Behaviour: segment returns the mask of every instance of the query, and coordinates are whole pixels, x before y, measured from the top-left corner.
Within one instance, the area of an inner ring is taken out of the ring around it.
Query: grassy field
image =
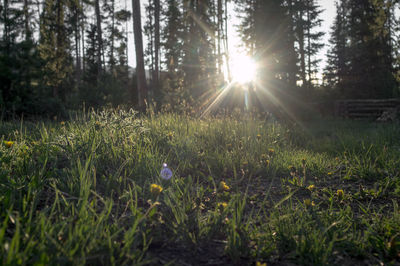
[[[398,204],[400,199],[400,126],[396,124],[378,124],[350,121],[317,121],[294,125],[241,115],[217,118],[197,119],[175,115],[161,115],[141,119],[132,112],[112,111],[84,114],[64,122],[1,122],[0,127],[1,144],[0,149],[0,263],[4,265],[85,265],[284,265],[363,265],[400,265],[400,213]],[[159,175],[164,162],[173,172],[172,180],[162,180]]]

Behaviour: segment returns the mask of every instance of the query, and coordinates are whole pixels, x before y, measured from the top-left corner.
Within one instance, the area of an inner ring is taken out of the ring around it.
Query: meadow
[[[400,265],[400,213],[399,209],[400,189],[400,125],[358,121],[319,119],[301,123],[282,123],[270,117],[236,113],[231,115],[200,119],[172,114],[149,115],[143,118],[132,111],[113,110],[78,114],[65,121],[3,121],[0,125],[0,264],[5,265],[334,265]],[[164,162],[173,172],[171,180],[164,180],[159,176]]]

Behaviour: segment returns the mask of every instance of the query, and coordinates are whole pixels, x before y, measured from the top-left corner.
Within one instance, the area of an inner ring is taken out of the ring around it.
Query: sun
[[[255,80],[256,76],[257,68],[256,64],[250,57],[243,55],[238,54],[234,57],[232,61],[232,76],[234,81],[242,84],[250,82]]]

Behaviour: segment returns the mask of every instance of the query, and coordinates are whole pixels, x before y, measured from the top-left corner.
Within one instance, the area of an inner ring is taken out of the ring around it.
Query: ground
[[[0,149],[1,168],[0,177],[0,256],[3,265],[28,264],[45,265],[49,264],[158,265],[319,265],[333,264],[354,265],[400,264],[400,215],[398,207],[400,196],[399,166],[400,154],[399,124],[327,119],[315,119],[311,121],[277,121],[248,113],[201,119],[171,114],[164,114],[142,117],[131,111],[104,111],[76,115],[65,121],[25,121],[3,122],[0,126],[2,141]],[[174,174],[170,180],[163,180],[159,174],[165,162]]]

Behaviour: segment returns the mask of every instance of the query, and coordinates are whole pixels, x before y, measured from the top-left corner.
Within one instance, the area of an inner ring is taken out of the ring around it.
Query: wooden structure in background
[[[354,119],[372,119],[382,121],[388,121],[396,119],[398,111],[400,110],[400,98],[395,98],[391,99],[378,99],[352,100],[343,100],[335,102],[335,116]]]

